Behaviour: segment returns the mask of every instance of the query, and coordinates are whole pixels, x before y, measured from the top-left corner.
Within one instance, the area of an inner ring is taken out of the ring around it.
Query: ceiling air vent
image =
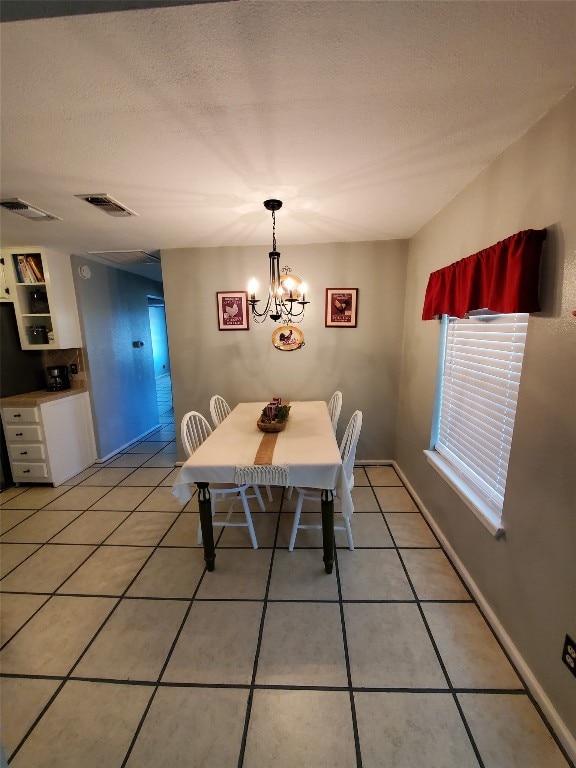
[[[98,208],[107,214],[114,217],[128,217],[137,215],[115,200],[106,194],[92,194],[88,195],[76,195],[81,199]]]
[[[126,250],[124,251],[105,251],[87,252],[91,255],[96,256],[100,259],[119,264],[157,264],[161,261],[159,257],[141,250]]]
[[[0,200],[0,206],[27,219],[35,221],[41,221],[62,220],[56,216],[31,205],[17,198]]]

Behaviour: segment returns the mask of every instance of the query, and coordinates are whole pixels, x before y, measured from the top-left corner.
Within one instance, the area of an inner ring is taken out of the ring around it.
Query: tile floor
[[[2,744],[10,765],[16,768],[206,768],[296,768],[478,768],[564,768],[570,766],[487,624],[392,467],[356,467],[354,553],[345,548],[344,532],[337,532],[337,564],[331,577],[323,572],[320,531],[300,531],[293,554],[287,551],[294,502],[277,489],[265,513],[253,513],[260,549],[252,550],[246,528],[219,529],[215,572],[204,572],[202,549],[197,546],[197,500],[182,508],[171,494],[176,455],[173,417],[168,405],[159,429],[103,466],[97,464],[58,488],[39,486],[11,488],[1,494],[1,570]]]

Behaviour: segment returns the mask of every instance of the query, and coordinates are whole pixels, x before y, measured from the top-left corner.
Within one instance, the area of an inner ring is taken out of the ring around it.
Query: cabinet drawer
[[[9,445],[9,451],[10,457],[15,461],[33,461],[45,459],[45,446],[42,444],[23,444]]]
[[[26,407],[22,408],[10,407],[6,407],[2,409],[2,418],[5,423],[39,423],[40,420],[39,415],[39,409],[36,407]]]
[[[47,465],[42,462],[37,463],[27,462],[13,462],[11,466],[13,478],[16,482],[25,481],[32,479],[48,479],[48,472]]]
[[[5,435],[8,443],[19,443],[29,441],[43,441],[43,434],[40,426],[21,426],[5,425]]]

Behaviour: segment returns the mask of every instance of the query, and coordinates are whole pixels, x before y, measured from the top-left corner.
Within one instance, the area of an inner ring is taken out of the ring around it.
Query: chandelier
[[[296,275],[292,274],[290,267],[285,266],[280,269],[279,262],[280,254],[276,249],[275,214],[282,206],[282,201],[272,199],[264,201],[264,207],[272,213],[272,250],[269,254],[269,291],[266,304],[260,312],[256,306],[260,301],[255,295],[258,289],[258,283],[255,278],[251,279],[248,286],[249,297],[248,302],[251,306],[252,316],[255,322],[263,322],[268,316],[271,320],[286,323],[301,322],[304,316],[305,308],[308,303],[306,296],[307,285]]]

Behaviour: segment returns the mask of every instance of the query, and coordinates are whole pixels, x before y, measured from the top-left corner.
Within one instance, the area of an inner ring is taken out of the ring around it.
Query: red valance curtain
[[[540,310],[538,296],[539,266],[542,244],[546,236],[546,230],[536,230],[528,229],[515,234],[481,251],[430,274],[421,319],[426,320],[445,314],[455,317],[464,317],[468,311],[487,308],[498,313],[535,312]]]

